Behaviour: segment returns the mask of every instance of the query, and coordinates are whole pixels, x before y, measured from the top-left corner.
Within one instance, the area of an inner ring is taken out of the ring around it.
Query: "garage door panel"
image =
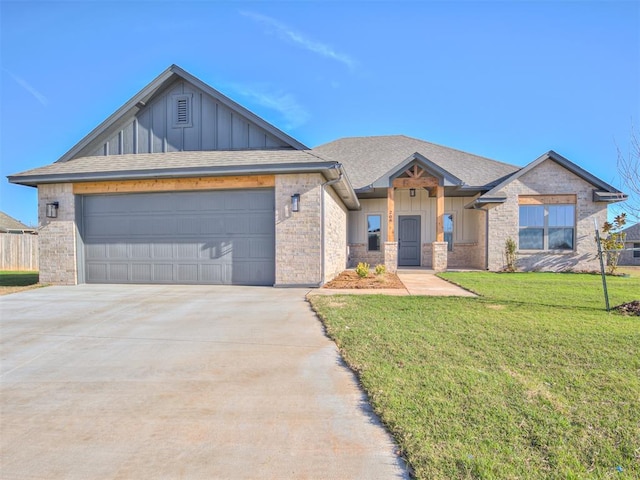
[[[147,279],[152,277],[153,267],[150,263],[141,263],[137,264],[132,264],[131,269],[131,280],[134,282],[142,282]]]
[[[248,191],[189,192],[91,196],[83,197],[83,240],[85,244],[86,278],[89,283],[189,283],[273,285],[275,277],[275,242],[274,197],[272,188]]]

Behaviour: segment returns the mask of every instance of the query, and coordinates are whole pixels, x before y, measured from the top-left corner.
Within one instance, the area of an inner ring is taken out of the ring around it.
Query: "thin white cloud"
[[[283,39],[288,40],[301,47],[312,52],[339,62],[347,66],[350,70],[354,70],[356,66],[356,61],[346,54],[338,52],[328,45],[308,38],[301,33],[294,30],[288,26],[268,16],[252,12],[245,11],[241,11],[240,14],[262,24],[272,28],[279,37]]]
[[[48,106],[49,100],[45,96],[38,91],[25,80],[6,69],[2,69],[6,72],[22,87],[44,106]]]
[[[308,112],[299,104],[294,95],[280,91],[270,91],[264,87],[235,84],[230,87],[244,97],[253,101],[264,107],[271,109],[281,114],[285,122],[285,128],[290,129],[294,129],[303,125],[309,120],[310,116]]]

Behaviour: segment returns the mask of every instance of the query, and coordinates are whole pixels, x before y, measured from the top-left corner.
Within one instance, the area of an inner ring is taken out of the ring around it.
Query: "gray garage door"
[[[273,189],[219,191],[85,196],[82,200],[83,221],[81,229],[85,256],[85,280],[89,283],[149,283],[273,285],[275,277],[275,244],[274,193]]]

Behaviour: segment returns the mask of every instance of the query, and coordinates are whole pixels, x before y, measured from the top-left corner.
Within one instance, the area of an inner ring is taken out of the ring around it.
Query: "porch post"
[[[397,244],[395,241],[395,217],[394,194],[394,187],[392,186],[387,189],[387,240],[384,244],[384,263],[387,271],[394,274],[397,270]]]
[[[444,242],[444,187],[440,186],[436,186],[436,215],[437,219],[436,228],[436,242]]]
[[[394,198],[394,187],[389,187],[387,194],[387,207],[388,211],[387,228],[387,242],[395,242],[395,223],[394,219],[395,215]]]
[[[444,240],[444,187],[439,185],[436,188],[436,240],[432,245],[432,267],[436,272],[445,271],[447,268],[447,244]]]

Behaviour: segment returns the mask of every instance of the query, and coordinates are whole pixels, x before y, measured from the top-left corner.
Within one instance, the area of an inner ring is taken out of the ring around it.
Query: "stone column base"
[[[436,272],[442,272],[447,270],[448,242],[432,242],[432,269]]]
[[[395,273],[397,270],[397,264],[398,246],[397,242],[384,242],[384,264],[387,272],[391,273]]]

